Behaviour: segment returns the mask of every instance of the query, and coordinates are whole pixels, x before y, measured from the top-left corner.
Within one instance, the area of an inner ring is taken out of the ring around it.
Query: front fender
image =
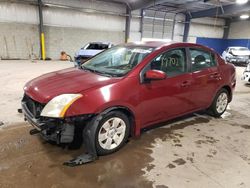
[[[108,108],[116,106],[122,106],[127,108],[136,115],[137,115],[137,108],[139,104],[139,93],[136,86],[133,82],[134,82],[133,79],[128,79],[122,83],[116,84],[116,83],[104,86],[100,88],[95,88],[89,91],[85,91],[85,92],[81,94],[84,96],[80,98],[71,105],[68,109],[65,114],[66,117],[81,115],[86,114],[98,114]],[[131,85],[135,85],[135,87],[131,87]]]

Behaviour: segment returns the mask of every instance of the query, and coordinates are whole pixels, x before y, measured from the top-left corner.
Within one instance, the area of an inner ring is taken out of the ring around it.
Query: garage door
[[[142,37],[145,38],[165,39],[173,39],[174,23],[175,14],[173,13],[168,13],[159,11],[149,10],[144,10],[144,15],[142,25]]]

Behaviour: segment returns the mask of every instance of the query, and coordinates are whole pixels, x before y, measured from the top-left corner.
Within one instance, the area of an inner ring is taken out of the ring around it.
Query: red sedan
[[[214,116],[219,117],[224,113],[232,97],[236,82],[234,66],[225,62],[217,53],[210,49],[201,45],[186,43],[144,42],[146,43],[132,43],[116,46],[90,59],[79,68],[71,68],[43,75],[28,82],[24,88],[25,93],[22,102],[22,107],[25,119],[36,128],[30,131],[31,134],[39,133],[47,140],[54,141],[58,143],[72,143],[76,132],[82,131],[87,153],[65,163],[72,166],[93,161],[99,156],[112,153],[120,149],[126,142],[129,136],[140,136],[141,129],[171,119],[204,109]]]

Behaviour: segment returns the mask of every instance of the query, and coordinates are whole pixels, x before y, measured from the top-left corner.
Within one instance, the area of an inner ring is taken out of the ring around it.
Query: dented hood
[[[103,76],[90,72],[79,69],[73,68],[69,68],[71,69],[66,69],[46,74],[45,74],[30,81],[25,85],[24,89],[26,94],[33,99],[41,103],[46,103],[56,96],[61,95],[59,94],[78,93],[96,87],[101,87],[110,84],[114,83],[120,80],[120,78],[112,78]]]

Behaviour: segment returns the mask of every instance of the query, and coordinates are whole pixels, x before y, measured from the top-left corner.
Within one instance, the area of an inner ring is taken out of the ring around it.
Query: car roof
[[[89,42],[89,44],[105,44],[108,45],[113,43],[107,42]]]
[[[209,47],[194,43],[181,42],[169,41],[168,42],[164,41],[147,41],[145,42],[132,42],[124,44],[125,46],[129,46],[131,47],[135,46],[140,47],[157,48],[159,49],[160,48],[168,46],[173,45],[176,47],[180,46],[184,46],[183,45],[187,47],[199,47],[204,49],[208,49],[212,51],[214,51],[213,49],[209,48]]]
[[[130,42],[125,44],[125,46],[135,46],[148,47],[155,48],[168,45],[175,43],[175,42],[170,41],[172,42],[157,41],[141,41],[137,42]]]

